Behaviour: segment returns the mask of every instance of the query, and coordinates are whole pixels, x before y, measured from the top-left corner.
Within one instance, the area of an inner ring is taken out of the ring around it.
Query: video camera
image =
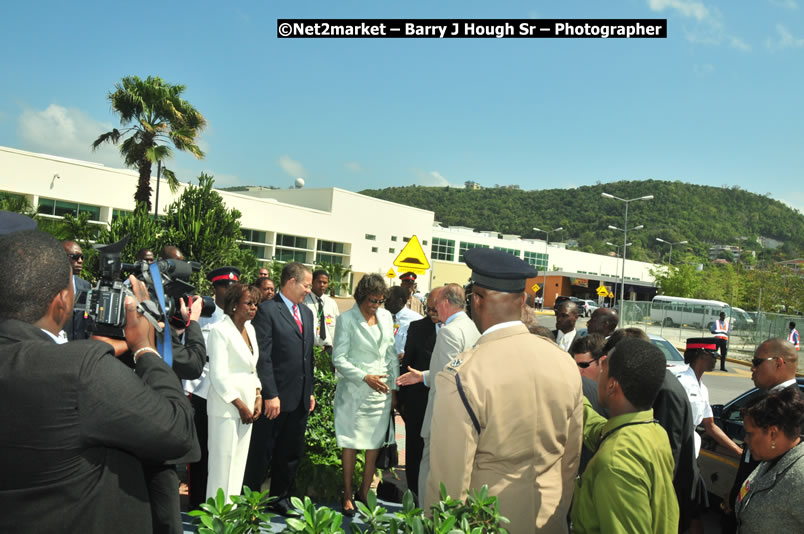
[[[125,325],[125,295],[133,296],[128,283],[123,280],[123,273],[131,273],[144,282],[148,289],[150,300],[140,303],[138,308],[160,333],[161,329],[157,323],[167,316],[171,325],[177,328],[184,328],[185,324],[180,313],[181,299],[190,307],[195,288],[188,282],[191,274],[200,270],[199,262],[161,259],[156,262],[159,277],[158,284],[154,279],[150,264],[143,260],[133,264],[121,262],[121,254],[129,239],[128,235],[121,240],[111,245],[94,245],[98,251],[101,270],[101,278],[93,288],[76,296],[75,310],[83,311],[88,320],[87,330],[94,334],[115,338],[124,338],[122,330]],[[215,301],[209,297],[201,297],[203,301],[201,316],[210,317],[215,310]],[[160,305],[159,287],[162,291],[164,310]]]

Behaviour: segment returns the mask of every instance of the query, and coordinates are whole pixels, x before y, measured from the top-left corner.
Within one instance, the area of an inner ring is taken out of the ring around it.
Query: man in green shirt
[[[653,533],[674,534],[678,531],[679,509],[673,485],[674,463],[667,434],[653,417],[652,405],[665,376],[665,359],[658,348],[640,339],[628,338],[622,340],[602,362],[598,385],[598,397],[601,405],[609,409],[611,418],[607,420],[596,413],[585,398],[584,425],[584,444],[595,452],[582,477],[577,479],[571,516],[574,533]]]

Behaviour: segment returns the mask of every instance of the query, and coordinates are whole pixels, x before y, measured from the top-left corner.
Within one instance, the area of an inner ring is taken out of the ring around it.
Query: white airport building
[[[431,266],[418,280],[421,292],[427,292],[431,286],[449,282],[466,283],[470,271],[463,263],[463,253],[470,248],[483,247],[505,250],[548,272],[547,306],[560,294],[596,299],[595,290],[600,284],[617,290],[622,264],[619,258],[570,250],[562,243],[553,243],[485,230],[478,231],[465,227],[443,227],[436,220],[433,212],[370,197],[335,187],[319,189],[274,189],[255,187],[239,192],[218,191],[226,205],[240,210],[244,247],[249,247],[260,261],[299,261],[311,265],[320,260],[351,266],[355,280],[370,272],[385,273],[394,268],[393,262],[412,236],[416,236]],[[26,197],[42,217],[62,217],[68,213],[89,212],[92,224],[107,225],[118,215],[132,210],[138,175],[135,170],[111,168],[100,164],[0,147],[0,191]],[[625,267],[626,298],[644,300],[656,293],[651,272],[657,265],[627,260]],[[159,189],[159,213],[182,193],[183,185],[174,195],[163,179]],[[157,179],[152,177],[152,188],[156,191]],[[542,286],[542,277],[534,281]]]

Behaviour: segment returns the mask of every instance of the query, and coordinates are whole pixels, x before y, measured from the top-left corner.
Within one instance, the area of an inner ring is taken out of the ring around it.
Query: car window
[[[662,351],[664,355],[666,360],[672,362],[683,361],[683,357],[672,345],[669,341],[658,339],[651,339],[651,342],[655,345]]]

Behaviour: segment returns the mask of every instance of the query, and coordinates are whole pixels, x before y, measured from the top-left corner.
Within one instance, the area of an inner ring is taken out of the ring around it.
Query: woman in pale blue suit
[[[380,307],[384,302],[387,289],[383,277],[377,274],[368,274],[358,283],[354,295],[357,305],[339,317],[334,343],[332,360],[338,379],[335,395],[334,415],[337,444],[342,448],[342,462],[345,484],[343,507],[344,514],[353,517],[355,510],[352,494],[352,480],[356,459],[357,450],[366,450],[363,478],[357,498],[364,501],[374,477],[377,454],[385,441],[392,409],[393,393],[399,365],[394,346],[394,334],[392,314]]]

